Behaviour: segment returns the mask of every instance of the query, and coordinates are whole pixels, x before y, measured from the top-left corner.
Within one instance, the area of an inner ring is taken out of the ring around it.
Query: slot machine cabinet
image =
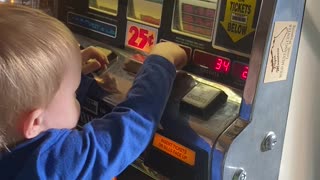
[[[143,62],[145,56],[156,42],[171,41],[180,45],[187,53],[189,60],[187,65],[177,77],[170,99],[158,129],[149,146],[139,158],[120,175],[116,179],[209,179],[213,180],[230,179],[277,179],[279,170],[294,72],[305,2],[301,0],[165,0],[118,0],[102,1],[97,0],[81,1],[68,0],[59,2],[59,19],[63,21],[73,30],[81,45],[85,47],[93,45],[109,49],[104,51],[112,56],[110,66],[107,70],[116,80],[120,94],[105,92],[90,94],[82,108],[80,125],[109,111],[124,98],[134,79],[134,75]]]
[[[84,34],[88,37],[95,39],[98,39],[103,42],[107,42],[115,47],[123,47],[124,42],[126,25],[126,16],[125,17],[127,2],[122,0],[121,3],[117,0],[100,1],[98,0],[83,0],[79,1],[69,0],[58,0],[59,9],[58,12],[58,18],[62,21],[68,24],[70,29],[76,33],[80,34]]]
[[[0,3],[15,4],[22,5],[34,8],[38,8],[40,7],[40,3],[39,0],[4,0],[0,1]],[[43,2],[42,3],[43,5]]]
[[[6,3],[11,4],[22,5],[30,7],[37,9],[39,9],[52,16],[56,17],[58,13],[58,1],[56,0],[1,0],[0,3]]]

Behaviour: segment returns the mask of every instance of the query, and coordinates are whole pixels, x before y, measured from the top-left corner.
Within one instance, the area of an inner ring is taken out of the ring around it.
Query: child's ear
[[[36,109],[28,113],[27,112],[23,118],[22,125],[22,131],[24,138],[29,139],[36,137],[39,134],[43,131],[42,124],[43,120],[43,116],[44,110],[40,108],[38,109]]]

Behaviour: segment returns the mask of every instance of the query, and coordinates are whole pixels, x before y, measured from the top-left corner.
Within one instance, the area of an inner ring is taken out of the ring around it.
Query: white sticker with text
[[[268,60],[267,67],[265,75],[264,83],[274,82],[284,80],[286,80],[292,52],[292,48],[294,41],[296,33],[297,26],[297,22],[293,21],[289,21],[285,22],[276,22],[275,24],[270,47]]]

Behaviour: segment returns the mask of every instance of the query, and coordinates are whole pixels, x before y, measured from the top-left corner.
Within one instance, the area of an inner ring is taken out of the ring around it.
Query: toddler
[[[79,104],[76,98],[76,93],[81,96],[85,95],[89,88],[99,88],[94,80],[81,76],[82,64],[86,64],[87,59],[95,58],[98,62],[93,63],[94,69],[101,66],[106,57],[92,48],[84,50],[81,55],[77,42],[70,31],[59,21],[37,10],[24,7],[0,4],[0,111],[1,115],[0,132],[0,169],[1,179],[110,179],[118,175],[140,155],[146,147],[151,139],[161,118],[166,103],[176,74],[176,69],[184,65],[187,58],[185,52],[178,46],[172,43],[160,43],[155,46],[146,60],[136,77],[132,87],[128,93],[126,100],[119,104],[108,114],[85,125],[81,131],[74,129],[79,118],[80,110]],[[91,71],[86,67],[86,73]]]

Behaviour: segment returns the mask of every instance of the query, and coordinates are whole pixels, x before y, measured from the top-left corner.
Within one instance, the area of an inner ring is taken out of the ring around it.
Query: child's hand
[[[155,45],[153,49],[151,50],[150,55],[152,55],[152,54],[161,56],[165,58],[176,66],[177,69],[181,69],[187,62],[187,56],[184,50],[176,44],[171,42],[163,42]]]
[[[93,72],[99,69],[104,69],[109,63],[109,62],[106,55],[100,50],[98,48],[94,47],[91,46],[81,51],[82,57],[82,73],[84,74],[88,74]],[[99,75],[94,74],[94,78],[100,87],[107,91],[107,92],[114,93],[118,93],[119,91],[117,88],[117,84],[115,78],[111,76],[110,76],[108,72],[104,72],[103,74]]]
[[[99,86],[106,91],[110,93],[119,93],[120,91],[118,89],[116,79],[109,74],[108,72],[105,72],[99,76],[96,76],[94,77]]]
[[[87,48],[81,51],[82,59],[82,73],[84,74],[88,74],[95,71],[99,69],[104,69],[109,63],[109,62],[106,55],[100,50],[98,48],[90,46],[90,47]]]

